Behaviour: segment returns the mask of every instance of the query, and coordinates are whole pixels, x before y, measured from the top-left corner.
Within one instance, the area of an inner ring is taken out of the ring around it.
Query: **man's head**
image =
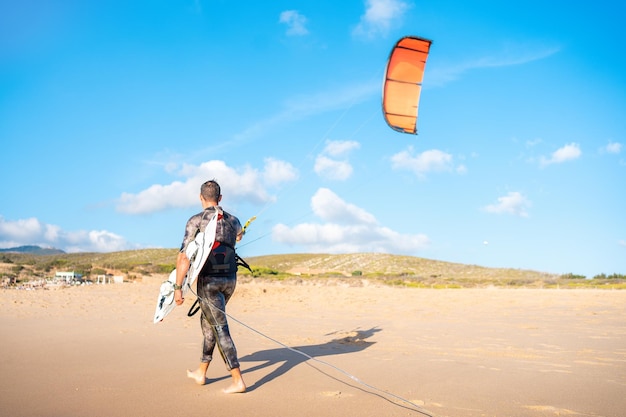
[[[209,203],[213,203],[217,204],[221,199],[221,190],[219,184],[214,180],[209,180],[202,184],[201,189],[201,196],[205,201]]]

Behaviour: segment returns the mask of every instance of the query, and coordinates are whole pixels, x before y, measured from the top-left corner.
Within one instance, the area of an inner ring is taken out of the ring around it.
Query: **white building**
[[[125,277],[121,276],[116,276],[109,274],[105,274],[107,275],[97,275],[96,280],[96,284],[124,283],[123,282]]]
[[[62,281],[69,284],[78,281],[82,281],[82,274],[79,274],[73,271],[69,272],[65,272],[59,271],[55,273],[54,281]]]

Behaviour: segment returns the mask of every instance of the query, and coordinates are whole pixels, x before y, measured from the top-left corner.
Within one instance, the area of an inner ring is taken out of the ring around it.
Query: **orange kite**
[[[405,133],[417,134],[417,121],[418,107],[426,61],[432,41],[422,38],[409,36],[399,40],[392,50],[388,61],[383,88],[382,104],[385,120],[392,129]]]

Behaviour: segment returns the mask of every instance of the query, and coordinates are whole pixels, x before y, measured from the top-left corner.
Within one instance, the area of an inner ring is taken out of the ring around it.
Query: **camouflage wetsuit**
[[[223,213],[218,219],[215,239],[216,245],[209,256],[198,277],[197,286],[197,292],[202,312],[201,317],[201,326],[204,337],[201,362],[207,363],[211,361],[216,343],[228,370],[239,367],[236,349],[229,331],[225,308],[236,287],[236,278],[237,266],[234,247],[236,243],[236,237],[241,231],[242,227],[238,218],[216,207],[209,207],[193,216],[187,221],[185,234],[181,247],[181,252],[185,251],[190,242],[194,240],[197,233],[205,229],[216,209]]]

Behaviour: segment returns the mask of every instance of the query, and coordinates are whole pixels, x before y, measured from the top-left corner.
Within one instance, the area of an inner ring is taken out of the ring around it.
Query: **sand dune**
[[[164,277],[152,277],[140,283],[91,286],[45,291],[0,290],[1,369],[0,374],[0,408],[6,416],[176,416],[180,415],[243,416],[421,416],[623,416],[626,405],[626,291],[513,289],[424,290],[368,286],[356,287],[254,281],[240,284],[227,310],[233,317],[231,325],[249,392],[231,396],[220,393],[230,382],[221,358],[210,365],[208,385],[198,386],[185,377],[185,369],[197,366],[200,350],[199,317],[186,317],[192,298],[156,326],[151,322],[159,284]],[[312,358],[294,352],[292,347]]]

